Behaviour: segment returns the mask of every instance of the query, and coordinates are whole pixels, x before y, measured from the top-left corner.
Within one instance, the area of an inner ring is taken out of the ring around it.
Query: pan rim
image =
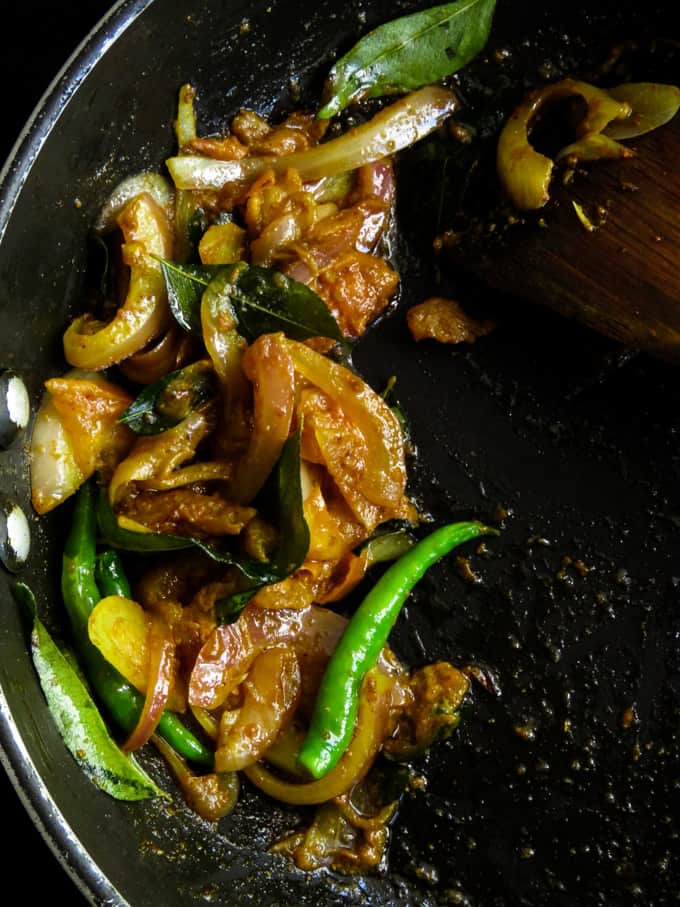
[[[20,133],[0,171],[0,245],[3,240],[17,201],[40,151],[72,98],[82,84],[109,49],[154,0],[116,0],[112,7],[85,36],[49,84]],[[109,907],[131,907],[126,900],[95,862],[60,810],[35,765],[15,721],[3,688],[0,683],[0,762],[29,817],[64,871],[87,900],[94,905],[105,904]]]
[[[18,197],[37,157],[44,143],[80,86],[108,50],[137,18],[152,4],[155,0],[115,0],[111,8],[86,35],[57,73],[44,92],[20,133],[0,171],[0,244],[3,239]]]

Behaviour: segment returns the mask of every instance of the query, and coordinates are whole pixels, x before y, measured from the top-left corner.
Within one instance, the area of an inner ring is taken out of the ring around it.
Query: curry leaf
[[[237,264],[224,267],[214,280],[222,280],[222,291],[228,294],[234,308],[240,331],[250,342],[262,334],[281,331],[289,338],[302,341],[318,335],[339,341],[343,339],[339,326],[322,299],[306,285],[291,278],[278,271],[254,265]]]
[[[326,92],[327,101],[317,115],[321,119],[330,118],[356,100],[410,91],[441,80],[462,68],[482,50],[488,40],[496,0],[458,0],[452,3],[437,6],[390,21],[367,34],[333,66],[327,81]]]
[[[19,582],[14,589],[15,598],[32,614],[31,650],[34,665],[50,711],[65,744],[79,765],[95,785],[116,799],[134,801],[165,795],[132,757],[124,754],[109,734],[105,724],[79,672],[74,667],[70,656],[62,652],[38,617],[33,592],[25,585]]]
[[[97,505],[97,517],[101,541],[117,549],[133,552],[143,553],[164,552],[192,548],[198,548],[213,560],[224,565],[237,567],[247,580],[274,582],[277,578],[270,568],[268,564],[262,564],[243,554],[233,547],[232,537],[227,536],[219,540],[206,540],[145,530],[140,524],[139,530],[121,526],[109,503],[106,492],[102,488]]]
[[[234,621],[248,602],[262,586],[285,579],[300,567],[308,553],[310,541],[310,533],[304,516],[302,483],[300,467],[301,429],[287,440],[275,468],[258,500],[265,515],[277,524],[279,541],[278,546],[267,566],[271,578],[265,581],[252,580],[242,591],[216,602],[216,618],[221,623]]]
[[[180,326],[189,332],[201,336],[200,307],[201,296],[218,269],[214,266],[186,264],[181,265],[164,259],[160,261],[167,292],[169,305],[173,315]]]
[[[215,397],[219,391],[217,378],[208,361],[199,361],[179,370],[169,373],[162,378],[146,387],[119,418],[119,422],[128,425],[136,434],[147,435],[158,434],[177,425],[201,404]]]
[[[301,435],[299,431],[290,437],[284,446],[279,460],[257,502],[259,511],[278,529],[278,545],[268,561],[258,561],[244,554],[233,537],[206,540],[147,531],[135,531],[120,525],[109,503],[105,490],[100,491],[97,507],[99,531],[102,541],[113,547],[127,551],[151,553],[193,548],[199,549],[214,561],[237,568],[242,575],[241,590],[215,604],[218,622],[228,622],[235,619],[246,604],[263,586],[281,581],[298,569],[307,555],[310,541],[309,530],[304,516],[300,466]]]
[[[343,336],[338,324],[321,298],[310,288],[276,270],[240,262],[224,266],[182,265],[163,260],[162,265],[171,311],[180,325],[193,333],[201,333],[200,308],[202,295],[210,284],[212,291],[225,296],[231,305],[241,334],[251,341],[262,334],[281,331],[292,339],[303,340],[319,336],[341,341]]]

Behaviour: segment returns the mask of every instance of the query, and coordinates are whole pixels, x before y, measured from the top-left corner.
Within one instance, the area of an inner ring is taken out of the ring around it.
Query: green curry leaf
[[[218,540],[207,540],[150,531],[144,532],[121,527],[109,503],[106,491],[102,488],[97,503],[97,517],[101,541],[116,549],[133,552],[144,553],[165,552],[193,548],[197,548],[213,560],[224,565],[237,567],[247,580],[261,580],[267,582],[274,582],[276,577],[269,567],[243,554],[233,547],[233,537],[227,536]]]
[[[118,800],[135,801],[165,795],[133,758],[124,754],[111,737],[79,671],[74,666],[71,656],[62,652],[38,617],[33,593],[28,586],[18,583],[14,588],[14,595],[32,616],[31,650],[33,662],[51,714],[65,744],[81,768],[95,785]]]
[[[343,336],[338,324],[321,298],[307,286],[275,270],[253,265],[240,263],[224,267],[214,279],[222,281],[221,291],[229,295],[237,318],[240,333],[250,341],[263,334],[281,331],[289,338],[302,341],[319,335],[341,342]]]
[[[233,622],[258,590],[269,583],[281,581],[296,571],[304,561],[310,546],[310,532],[304,516],[302,484],[300,466],[301,452],[301,429],[286,441],[278,462],[258,500],[263,513],[278,527],[278,546],[269,562],[264,566],[270,578],[263,581],[254,578],[242,591],[216,602],[216,616],[219,623]]]
[[[181,265],[164,259],[160,261],[165,282],[169,305],[173,315],[180,326],[190,333],[201,336],[200,310],[200,301],[203,293],[218,269],[214,266],[187,264]]]
[[[149,553],[196,548],[218,563],[237,568],[241,574],[241,588],[235,593],[218,601],[215,606],[218,622],[234,621],[248,602],[263,586],[281,581],[297,570],[306,557],[310,542],[309,530],[304,517],[302,488],[300,472],[300,453],[301,437],[299,429],[285,444],[278,462],[257,501],[258,509],[267,520],[277,527],[279,541],[270,559],[266,561],[258,561],[243,553],[233,537],[205,540],[152,532],[139,532],[121,527],[111,507],[104,489],[100,491],[97,507],[97,516],[101,540],[112,547],[128,551]]]
[[[201,335],[200,307],[203,294],[209,285],[212,291],[226,297],[237,321],[239,331],[247,340],[252,341],[262,334],[280,331],[292,339],[301,340],[322,336],[338,341],[343,340],[343,335],[335,319],[322,299],[310,288],[276,270],[240,262],[223,266],[185,265],[163,261],[162,266],[171,309],[178,323],[187,330]]]
[[[219,392],[217,377],[208,361],[199,361],[179,370],[171,372],[146,387],[119,418],[119,422],[125,424],[138,434],[145,435],[158,434],[177,425],[199,406],[216,396]]]
[[[326,85],[326,102],[316,116],[323,119],[330,118],[357,100],[410,91],[438,81],[451,75],[466,65],[483,49],[488,39],[496,0],[457,0],[452,3],[437,6],[390,21],[365,35],[331,70]]]

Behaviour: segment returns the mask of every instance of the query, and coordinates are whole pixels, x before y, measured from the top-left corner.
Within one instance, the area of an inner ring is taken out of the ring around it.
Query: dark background
[[[85,3],[57,4],[50,0],[9,0],[3,7],[2,15],[5,38],[0,56],[0,82],[3,86],[3,125],[0,134],[0,160],[4,163],[23,127],[45,91],[77,46],[113,4],[110,0],[89,0]],[[0,807],[3,817],[3,862],[6,867],[30,867],[30,902],[35,903],[62,903],[72,907],[84,907],[88,903],[78,891],[52,854],[20,802],[4,770],[0,769]]]

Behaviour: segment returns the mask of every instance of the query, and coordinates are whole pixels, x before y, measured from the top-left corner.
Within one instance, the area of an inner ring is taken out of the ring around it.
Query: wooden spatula
[[[573,317],[629,347],[644,350],[667,359],[680,361],[680,114],[671,123],[625,144],[635,150],[635,156],[622,161],[585,164],[570,183],[563,185],[559,176],[553,182],[550,203],[541,211],[544,227],[532,222],[507,229],[504,241],[491,246],[481,243],[474,249],[468,249],[458,264],[481,276],[489,285],[551,307],[569,317]]]

